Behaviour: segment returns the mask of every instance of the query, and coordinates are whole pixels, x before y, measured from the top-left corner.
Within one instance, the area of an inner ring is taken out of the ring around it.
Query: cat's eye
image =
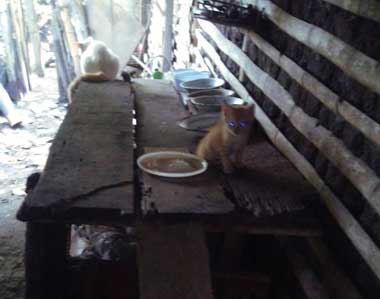
[[[244,121],[239,121],[239,126],[241,127],[245,127],[246,126],[246,122]]]
[[[236,124],[232,121],[229,121],[228,124],[229,127],[233,128],[235,125]]]

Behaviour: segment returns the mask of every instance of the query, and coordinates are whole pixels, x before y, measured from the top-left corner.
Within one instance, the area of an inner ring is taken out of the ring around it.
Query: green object
[[[153,75],[153,79],[163,79],[163,73],[161,72],[157,69],[155,69],[155,72],[154,70],[152,77]]]

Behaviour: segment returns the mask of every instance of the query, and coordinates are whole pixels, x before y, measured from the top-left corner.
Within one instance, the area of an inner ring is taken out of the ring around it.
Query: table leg
[[[27,223],[26,237],[25,254],[26,295],[25,293],[25,299],[49,299],[53,298],[58,299],[64,298],[65,290],[67,286],[67,253],[68,231],[68,226],[64,224],[40,223]]]

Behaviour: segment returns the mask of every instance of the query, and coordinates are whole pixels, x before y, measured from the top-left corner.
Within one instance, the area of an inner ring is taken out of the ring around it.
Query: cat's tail
[[[98,72],[96,73],[88,73],[80,76],[73,80],[68,87],[67,91],[69,103],[73,102],[72,101],[73,96],[81,81],[90,82],[102,82],[109,81],[109,78],[102,72]]]

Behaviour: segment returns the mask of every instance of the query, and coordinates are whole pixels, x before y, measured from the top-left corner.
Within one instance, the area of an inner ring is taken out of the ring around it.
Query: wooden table
[[[319,226],[313,215],[313,207],[318,197],[316,192],[283,156],[261,135],[254,135],[245,157],[246,169],[233,175],[226,176],[217,168],[211,167],[202,175],[185,179],[164,179],[143,173],[136,168],[135,158],[146,151],[157,150],[161,148],[193,151],[202,134],[183,130],[176,123],[187,114],[170,82],[159,80],[135,80],[132,87],[126,83],[117,81],[105,83],[81,83],[72,103],[52,145],[47,163],[39,183],[34,191],[27,197],[18,214],[20,220],[28,222],[26,248],[27,298],[64,298],[59,295],[67,282],[67,253],[69,224],[118,224],[136,226],[139,240],[138,258],[141,298],[158,298],[157,294],[170,298],[212,298],[207,252],[204,239],[204,231],[237,231],[246,233],[307,236],[320,234]],[[137,127],[132,126],[133,110],[136,111]],[[176,269],[179,264],[183,270],[180,274]],[[164,258],[173,260],[166,263]]]

